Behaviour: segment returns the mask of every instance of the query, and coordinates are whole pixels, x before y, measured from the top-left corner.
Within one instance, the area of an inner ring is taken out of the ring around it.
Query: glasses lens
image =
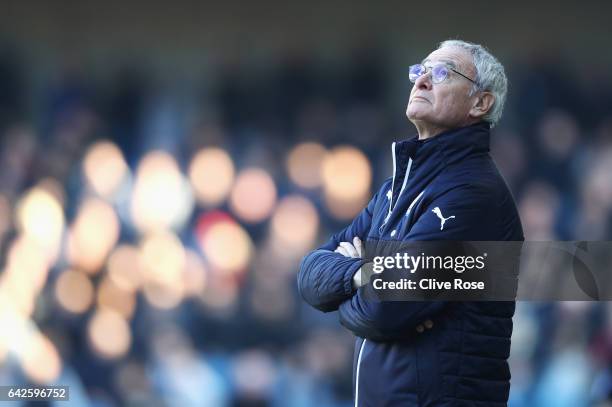
[[[432,68],[432,82],[437,84],[443,81],[447,78],[448,74],[448,69],[444,64],[440,64],[438,65],[434,65]]]
[[[421,76],[426,73],[426,68],[421,64],[418,64],[410,66],[409,71],[409,77],[410,81],[414,83]]]

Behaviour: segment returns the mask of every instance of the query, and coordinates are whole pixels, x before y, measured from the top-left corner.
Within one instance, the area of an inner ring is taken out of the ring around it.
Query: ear
[[[481,118],[485,116],[489,112],[493,105],[495,101],[495,97],[492,93],[488,92],[481,92],[477,97],[472,107],[469,112],[469,116],[476,118]]]

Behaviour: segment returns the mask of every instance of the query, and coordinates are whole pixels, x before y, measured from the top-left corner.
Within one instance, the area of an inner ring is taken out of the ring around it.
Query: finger
[[[336,252],[346,257],[351,257],[348,253],[344,247],[338,246],[335,251]]]
[[[355,236],[353,240],[353,244],[359,255],[359,257],[363,257],[363,247],[362,242],[358,236]]]
[[[359,256],[356,249],[355,248],[351,243],[347,242],[341,242],[340,245],[348,252],[349,256],[354,258]]]
[[[350,242],[341,242],[340,245],[346,252],[347,253],[349,257],[354,257],[358,254],[357,253],[355,249]]]

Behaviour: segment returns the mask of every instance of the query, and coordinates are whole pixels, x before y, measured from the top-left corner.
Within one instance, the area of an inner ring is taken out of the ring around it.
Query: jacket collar
[[[418,162],[431,158],[434,156],[445,164],[449,164],[459,161],[472,154],[485,154],[489,152],[490,144],[490,125],[486,122],[480,122],[472,125],[447,131],[425,140],[419,140],[417,136],[407,140],[396,143],[395,148],[395,159],[397,163],[402,163],[411,159]]]
[[[393,158],[393,175],[390,193],[390,203],[388,213],[384,223],[388,220],[399,198],[407,186],[409,175],[415,190],[411,192],[421,191],[442,169],[451,164],[462,161],[469,156],[488,153],[489,147],[490,128],[488,123],[481,122],[473,125],[444,132],[430,139],[420,140],[416,137],[400,142],[394,142],[392,146]]]

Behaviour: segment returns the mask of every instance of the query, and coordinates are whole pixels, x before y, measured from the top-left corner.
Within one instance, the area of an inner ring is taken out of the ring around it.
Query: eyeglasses
[[[477,85],[476,82],[460,72],[454,69],[445,63],[438,63],[431,66],[426,66],[422,64],[416,64],[409,67],[409,78],[412,83],[415,83],[418,78],[426,74],[431,70],[431,75],[432,83],[437,84],[441,83],[448,78],[449,71],[452,71],[473,83],[473,84]]]

